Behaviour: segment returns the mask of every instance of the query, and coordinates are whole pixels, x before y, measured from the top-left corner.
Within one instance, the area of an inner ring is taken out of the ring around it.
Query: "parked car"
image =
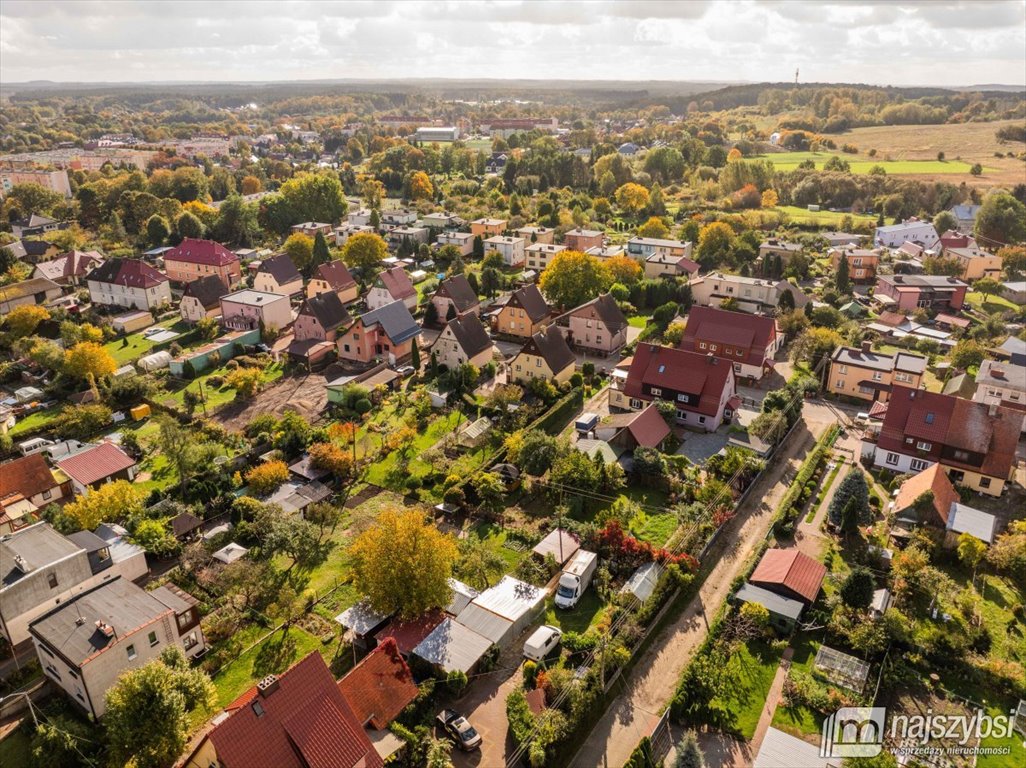
[[[482,738],[465,717],[457,712],[449,709],[443,709],[437,716],[436,721],[445,733],[461,750],[472,751],[479,748],[482,742]]]
[[[404,377],[412,376],[415,372],[414,367],[409,365],[405,365],[396,369],[396,371],[400,376]]]
[[[523,655],[530,660],[540,663],[559,643],[563,634],[559,628],[549,625],[544,625],[535,630],[524,644]]]

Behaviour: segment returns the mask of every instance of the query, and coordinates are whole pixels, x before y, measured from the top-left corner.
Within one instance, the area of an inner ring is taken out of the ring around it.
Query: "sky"
[[[703,81],[792,81],[797,67],[802,81],[949,86],[1026,83],[1026,0],[820,0],[502,0],[495,2],[353,0],[345,2],[326,0],[115,0],[1,0],[0,5],[0,83],[39,80],[93,82],[305,80],[310,79],[496,78]]]

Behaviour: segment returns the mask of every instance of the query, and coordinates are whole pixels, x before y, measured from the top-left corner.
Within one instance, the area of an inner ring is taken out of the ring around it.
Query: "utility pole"
[[[796,66],[795,77],[795,83],[796,87],[798,84],[799,74],[799,70]]]

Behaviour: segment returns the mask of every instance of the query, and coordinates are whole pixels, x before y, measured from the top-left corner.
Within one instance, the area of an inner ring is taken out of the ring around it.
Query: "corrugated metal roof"
[[[736,596],[739,601],[755,603],[764,607],[772,613],[796,620],[800,617],[803,607],[802,602],[781,596],[760,587],[746,583],[737,591]]]
[[[545,594],[542,589],[507,575],[502,578],[499,583],[483,592],[471,603],[486,609],[497,615],[514,622],[532,610],[543,601]],[[574,552],[565,551],[568,558]],[[573,551],[579,549],[578,544]]]
[[[414,654],[425,661],[439,667],[447,673],[458,670],[465,672],[469,671],[492,645],[491,641],[452,619],[446,619],[427,636],[414,650]]]
[[[488,638],[493,644],[503,644],[513,625],[513,621],[500,616],[486,609],[475,603],[470,603],[459,616],[458,622],[482,636]]]

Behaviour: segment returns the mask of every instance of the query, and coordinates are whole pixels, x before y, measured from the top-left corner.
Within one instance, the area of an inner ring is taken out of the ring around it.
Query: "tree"
[[[251,175],[246,175],[241,181],[240,186],[242,195],[252,195],[262,191],[263,187],[262,183],[259,178]]]
[[[789,428],[787,416],[783,411],[772,411],[764,413],[760,413],[751,423],[748,432],[773,446],[781,441]]]
[[[386,243],[379,235],[372,233],[358,233],[348,238],[341,251],[341,255],[346,264],[354,268],[360,269],[364,282],[368,281],[377,273],[382,261],[388,254],[388,248]]]
[[[415,509],[404,510],[386,509],[368,529],[356,537],[349,550],[355,585],[359,592],[366,596],[375,610],[387,613],[398,612],[402,618],[417,618],[429,609],[446,605],[452,592],[448,582],[459,554],[453,538],[443,533],[427,520],[422,512]]]
[[[51,424],[55,433],[66,439],[74,439],[85,440],[93,437],[112,421],[112,413],[110,408],[101,404],[91,404],[79,406],[65,406]]]
[[[117,368],[117,363],[104,347],[94,342],[80,342],[65,353],[64,366],[66,374],[74,378],[86,381],[95,389],[97,380],[112,375]]]
[[[850,266],[847,258],[842,255],[839,261],[835,279],[835,287],[839,294],[846,295],[851,292],[852,285],[850,277]]]
[[[171,645],[156,659],[139,668],[124,672],[106,693],[106,710],[103,722],[112,763],[122,765],[132,764],[138,768],[161,768],[172,763],[184,750],[190,728],[189,714],[197,709],[210,710],[216,701],[216,690],[204,671],[190,667],[180,649]]]
[[[998,280],[990,277],[984,277],[977,280],[973,285],[973,289],[987,297],[1000,293],[1003,286]]]
[[[101,522],[121,522],[140,513],[142,509],[141,493],[130,483],[124,480],[118,480],[100,486],[90,491],[88,495],[78,496],[64,507],[65,514],[70,518],[83,530],[93,531]]]
[[[977,215],[974,231],[977,237],[982,240],[984,246],[1015,244],[1026,240],[1026,206],[1007,192],[997,191],[990,194],[985,198]]]
[[[940,212],[934,217],[933,222],[934,228],[938,234],[942,234],[948,231],[953,230],[957,231],[958,227],[958,223],[956,217],[949,211],[945,210]]]
[[[1017,520],[1009,523],[1005,532],[997,537],[994,543],[988,552],[987,559],[997,569],[1011,573],[1019,573],[1026,572],[1026,520]]]
[[[569,308],[575,307],[596,297],[611,285],[612,279],[604,264],[598,258],[578,251],[565,250],[555,255],[540,277],[539,284],[549,302],[560,307]]]
[[[251,490],[258,496],[268,496],[289,479],[289,470],[284,461],[276,460],[270,460],[250,469],[245,475],[245,479]]]
[[[153,214],[146,222],[146,239],[149,245],[156,247],[166,244],[171,234],[171,228],[167,219],[158,214]]]
[[[130,538],[134,543],[142,547],[147,552],[159,557],[170,557],[179,551],[180,544],[172,534],[166,522],[162,520],[146,518],[138,521],[131,533]]]
[[[421,368],[421,359],[419,347],[416,337],[412,340],[411,355],[411,365],[416,373],[419,373]],[[454,306],[450,303],[450,311],[454,312]],[[433,303],[429,306],[434,306]]]
[[[642,185],[631,182],[624,184],[617,189],[614,195],[614,198],[618,206],[627,214],[632,216],[637,214],[648,206],[650,197],[649,191]]]
[[[965,338],[956,343],[952,349],[950,355],[950,362],[953,367],[962,370],[966,370],[972,367],[978,367],[982,362],[985,356],[985,349],[980,343],[972,339]]]
[[[696,252],[697,260],[706,268],[713,268],[725,261],[729,256],[733,247],[735,238],[733,229],[727,224],[723,222],[713,222],[702,227],[699,234],[698,245]]]
[[[306,273],[311,268],[313,261],[313,257],[314,239],[300,232],[295,232],[288,237],[283,244],[282,249],[289,257],[298,270]]]
[[[199,239],[203,237],[205,233],[205,227],[201,220],[194,214],[188,211],[184,211],[175,221],[175,230],[179,238],[192,238]]]
[[[318,442],[310,445],[308,452],[313,466],[318,469],[330,472],[340,483],[347,484],[356,478],[357,467],[351,452],[332,442]]]
[[[333,504],[325,502],[320,502],[311,505],[304,511],[304,516],[307,521],[318,528],[319,539],[323,540],[325,533],[329,531],[333,533],[338,524],[344,517],[343,509]]]
[[[506,562],[492,546],[474,533],[459,542],[460,559],[457,565],[457,574],[473,587],[482,590],[490,587],[493,580],[502,576],[506,569]]]
[[[1022,246],[1008,246],[998,250],[996,255],[1002,259],[1002,267],[1006,275],[1009,280],[1021,280],[1026,273],[1026,247]]]
[[[261,200],[260,219],[263,226],[271,231],[283,234],[293,225],[306,220],[336,224],[345,214],[348,207],[342,186],[337,174],[329,171],[314,173],[300,172],[284,183],[278,192],[267,196]]]
[[[172,416],[165,414],[157,414],[156,419],[159,428],[156,437],[156,444],[171,465],[175,467],[179,479],[180,493],[184,496],[190,468],[189,453],[192,441],[188,432]]]
[[[480,472],[474,480],[474,489],[480,501],[480,506],[487,511],[494,512],[502,509],[505,492],[504,484],[499,476],[491,472]]]
[[[864,567],[855,567],[842,584],[840,591],[840,596],[845,605],[858,610],[866,610],[872,601],[875,589],[875,583],[872,573]]]
[[[416,171],[410,175],[409,184],[410,198],[413,200],[431,200],[434,196],[434,189],[430,179],[426,173],[422,171]]]
[[[803,330],[792,346],[791,353],[792,359],[797,361],[803,360],[815,366],[822,357],[831,355],[835,349],[843,343],[843,339],[837,331],[827,328],[814,327]]]
[[[839,484],[828,510],[829,519],[834,526],[841,527],[844,519],[844,512],[850,500],[854,500],[854,511],[859,524],[868,524],[871,520],[871,513],[869,502],[868,484],[862,471],[858,469],[852,469]]]
[[[789,288],[786,288],[781,291],[778,301],[778,309],[784,314],[792,312],[795,308],[795,301],[793,293]]]
[[[318,231],[315,236],[313,245],[312,254],[311,268],[315,268],[321,264],[329,263],[332,259],[330,250],[326,239],[322,231]]]
[[[646,222],[639,227],[637,233],[639,237],[662,239],[667,239],[670,235],[670,231],[662,219],[656,216],[651,216]]]
[[[59,714],[48,714],[45,721],[39,723],[32,737],[31,748],[33,768],[66,768],[67,766],[94,765],[94,754],[99,748],[95,741],[92,729],[79,719]]]
[[[762,192],[761,199],[761,208],[773,208],[777,206],[779,201],[777,193],[772,189],[767,189]]]
[[[241,367],[228,374],[225,380],[226,385],[231,388],[236,390],[236,397],[243,400],[252,398],[259,389],[262,382],[262,372],[257,368]]]
[[[263,506],[257,513],[253,528],[261,542],[261,550],[269,559],[281,554],[292,560],[284,573],[288,574],[295,566],[307,567],[320,560],[327,550],[321,543],[322,533],[314,523],[285,512],[277,505],[269,504]]]
[[[958,554],[959,558],[963,564],[972,569],[973,573],[973,580],[975,580],[975,573],[977,568],[987,551],[987,547],[985,543],[970,534],[966,532],[961,534],[958,539]]]
[[[694,732],[689,730],[683,736],[677,746],[675,762],[673,768],[706,768],[704,757],[698,743],[697,738]]]
[[[643,277],[643,268],[638,261],[625,255],[622,254],[605,259],[605,266],[612,281],[628,287],[637,283]]]
[[[8,313],[4,322],[4,327],[13,339],[18,339],[32,335],[40,323],[50,318],[50,313],[46,308],[35,304],[24,304],[17,306]]]

